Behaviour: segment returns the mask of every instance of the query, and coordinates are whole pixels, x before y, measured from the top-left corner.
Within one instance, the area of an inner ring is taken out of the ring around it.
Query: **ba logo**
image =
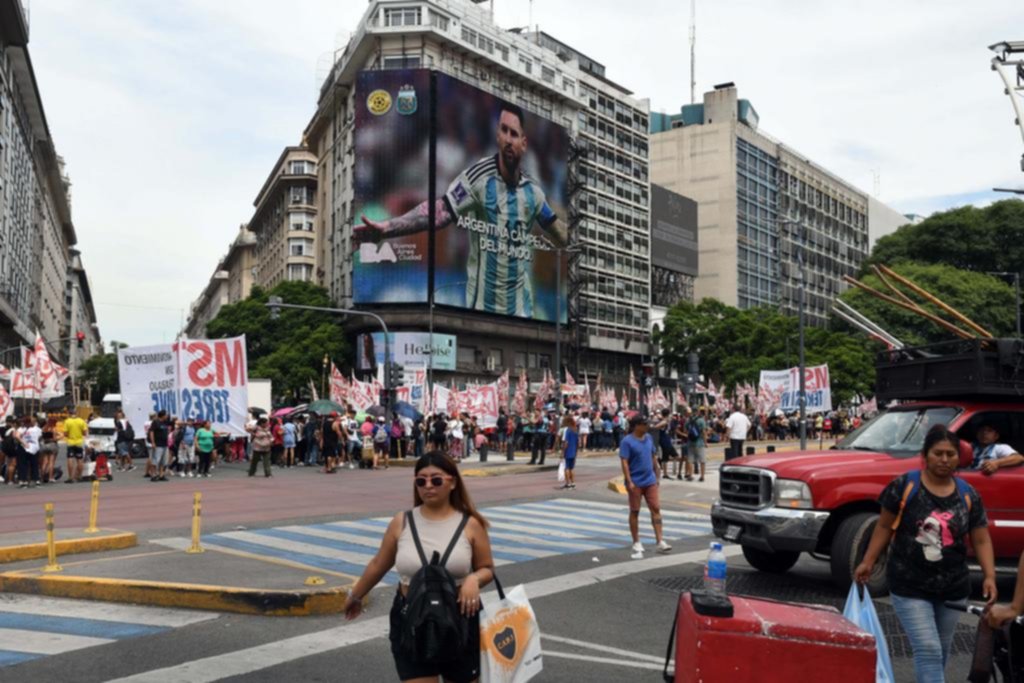
[[[390,94],[386,90],[379,89],[371,92],[367,98],[367,108],[373,114],[378,116],[386,114],[391,109],[392,101]]]
[[[401,87],[398,93],[396,103],[396,111],[401,115],[412,115],[417,111],[418,105],[416,91],[412,85],[406,85]]]
[[[379,246],[371,243],[362,243],[359,248],[360,262],[365,265],[380,263],[396,263],[398,260],[396,255],[389,243],[383,242]]]

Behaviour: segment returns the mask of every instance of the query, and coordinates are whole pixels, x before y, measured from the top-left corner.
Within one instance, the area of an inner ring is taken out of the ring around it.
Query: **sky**
[[[251,217],[254,199],[285,145],[299,144],[334,49],[343,47],[368,6],[364,0],[173,0],[30,0],[30,51],[51,133],[72,181],[72,212],[104,340],[145,346],[173,339],[241,225]],[[957,0],[697,0],[697,94],[731,80],[760,114],[760,129],[886,203],[904,213],[924,214],[966,204],[985,205],[1001,197],[990,188],[1022,186],[1019,162],[1024,148],[987,45],[1024,36],[1006,34],[1007,27],[1024,26],[1024,2],[993,0],[972,4]],[[496,22],[505,28],[532,23],[606,66],[608,77],[650,101],[652,111],[675,112],[689,101],[689,4],[683,0],[535,0],[494,0]]]

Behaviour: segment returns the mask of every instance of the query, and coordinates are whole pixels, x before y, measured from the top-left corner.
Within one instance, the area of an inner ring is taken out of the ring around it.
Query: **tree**
[[[207,326],[208,338],[223,338],[245,334],[250,377],[271,378],[277,395],[294,397],[309,397],[309,381],[319,388],[325,353],[331,360],[346,358],[349,350],[340,316],[322,312],[282,309],[278,320],[272,320],[266,304],[270,295],[280,296],[285,303],[325,307],[333,306],[326,289],[306,282],[281,282],[268,292],[255,286],[247,299],[223,307],[218,314]]]
[[[1011,335],[1015,327],[1015,295],[1013,289],[1005,282],[996,277],[943,264],[903,262],[888,267],[910,280],[983,327],[995,336]],[[888,302],[882,301],[860,289],[850,288],[839,298],[866,316],[901,341],[912,346],[957,339],[953,333],[922,317]],[[951,317],[933,304],[928,304],[905,288],[901,288],[928,311],[954,323]],[[875,275],[865,275],[860,281],[878,290],[892,295]],[[838,326],[845,327],[845,323],[837,322]],[[967,329],[964,325],[957,323],[963,329]]]
[[[741,310],[712,299],[706,299],[699,304],[681,303],[669,310],[665,320],[663,331],[657,335],[664,362],[681,372],[685,370],[687,354],[695,351],[700,357],[702,372],[727,388],[746,381],[757,386],[760,371],[793,367],[798,364],[798,319],[769,308]],[[805,355],[807,366],[829,364],[834,404],[849,401],[855,394],[868,395],[873,393],[875,344],[866,343],[863,337],[808,326],[805,331]]]
[[[922,263],[945,264],[958,268],[980,272],[992,271],[1019,272],[1024,261],[1024,200],[1008,199],[996,202],[984,208],[969,206],[934,214],[917,225],[904,225],[892,234],[881,238],[875,246],[865,265],[884,264],[890,267],[899,262],[913,261]]]
[[[118,356],[116,351],[128,345],[117,341],[111,341],[110,346],[110,352],[90,356],[79,365],[79,380],[81,384],[92,385],[92,396],[101,397],[110,393],[118,393],[120,384],[119,379]]]

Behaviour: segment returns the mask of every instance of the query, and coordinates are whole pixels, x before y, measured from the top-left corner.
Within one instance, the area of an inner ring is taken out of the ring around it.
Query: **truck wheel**
[[[760,571],[775,574],[781,574],[793,567],[799,558],[800,553],[795,551],[768,552],[747,546],[742,546],[743,555],[749,564]]]
[[[852,582],[853,571],[862,560],[879,517],[878,513],[856,513],[841,522],[832,541],[830,562],[832,579],[835,585],[843,590],[848,590]],[[883,551],[876,562],[867,586],[871,594],[875,596],[887,595],[888,591],[886,572],[887,551]]]

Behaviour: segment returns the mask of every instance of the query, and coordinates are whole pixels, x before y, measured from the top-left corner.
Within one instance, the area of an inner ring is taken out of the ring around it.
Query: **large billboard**
[[[651,184],[651,266],[664,268],[676,272],[694,276],[698,275],[698,238],[697,205],[695,201],[658,185]]]
[[[560,303],[562,321],[567,320],[565,251],[567,228],[567,168],[569,136],[563,127],[454,78],[424,70],[362,71],[357,82],[354,260],[353,290],[356,303],[414,303],[427,301],[427,259],[429,143],[433,131],[436,142],[436,202],[435,301],[439,304],[553,323]],[[429,113],[432,76],[436,95],[436,128],[432,131]],[[563,279],[557,283],[556,258],[562,260]]]
[[[404,366],[428,366],[430,359],[431,334],[419,332],[390,332],[389,338],[392,361]],[[371,370],[384,363],[385,351],[384,332],[357,335],[357,366],[359,370]],[[457,337],[453,335],[434,333],[433,338],[433,369],[455,371],[457,358]]]

